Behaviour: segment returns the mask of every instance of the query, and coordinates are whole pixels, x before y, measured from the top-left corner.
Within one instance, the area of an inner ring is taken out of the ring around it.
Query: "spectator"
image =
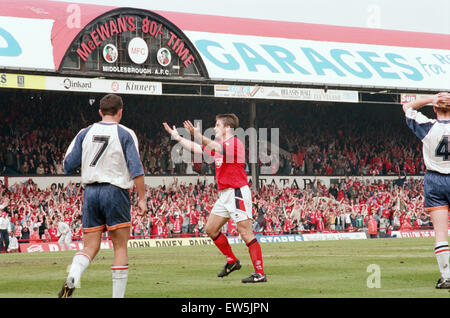
[[[381,238],[385,238],[386,236],[386,232],[388,228],[390,225],[386,217],[386,216],[383,215],[380,220],[379,229],[379,237]]]
[[[138,222],[135,227],[134,231],[133,232],[133,237],[134,235],[137,239],[141,239],[145,238],[146,232],[144,225],[140,222]]]
[[[43,163],[40,163],[36,170],[36,174],[41,175],[45,174],[45,171]],[[22,173],[25,174],[27,173]]]
[[[16,220],[14,223],[14,235],[17,239],[21,239],[22,237],[22,229],[23,229],[22,225],[21,225],[19,220]]]
[[[58,236],[57,235],[58,231],[53,222],[50,222],[50,225],[47,231],[48,231],[49,240],[52,242],[56,242],[58,240]]]
[[[51,242],[51,239],[48,229],[45,229],[43,235],[42,233],[41,238],[42,242],[49,243],[47,242]]]
[[[9,246],[7,252],[10,253],[14,253],[19,252],[19,244],[14,232],[10,232],[9,241]]]
[[[401,225],[400,230],[403,231],[409,231],[413,230],[413,228],[409,220],[408,219],[404,219],[404,221]]]
[[[378,225],[376,220],[372,214],[369,218],[368,231],[370,238],[377,238],[378,230]]]
[[[71,230],[69,226],[66,222],[63,221],[61,216],[59,216],[55,218],[55,225],[57,229],[59,238],[58,241],[59,247],[60,245],[61,250],[65,251],[67,246],[67,250],[72,250],[71,244],[72,240],[72,235]]]
[[[180,215],[178,211],[168,217],[172,225],[172,233],[173,233],[175,237],[179,237],[181,234],[182,230],[181,228],[183,223],[183,219]]]
[[[206,222],[205,217],[204,215],[201,215],[198,222],[197,226],[198,232],[198,234],[205,234],[205,226]]]
[[[11,227],[10,222],[8,219],[7,214],[6,212],[2,212],[2,214],[0,218],[0,253],[6,253],[8,249],[9,243],[9,234],[11,231]]]
[[[358,212],[358,213],[355,220],[355,226],[357,229],[361,229],[364,228],[364,218],[361,213],[362,212]]]
[[[30,234],[29,229],[26,225],[22,230],[21,237],[21,242],[24,243],[29,243]]]
[[[182,218],[183,221],[182,226],[182,233],[188,233],[189,225],[190,219],[189,221],[189,216],[186,214],[184,214]]]
[[[153,238],[157,238],[162,239],[164,234],[165,228],[164,230],[164,225],[161,219],[159,218],[154,218],[154,220],[152,224],[152,232],[151,237]]]
[[[194,232],[194,228],[197,226],[199,219],[200,213],[193,207],[195,206],[190,206],[188,211],[189,212],[184,215],[189,219],[188,228],[188,233],[192,233],[191,234]]]
[[[401,225],[400,217],[399,212],[394,212],[393,223],[393,229],[395,230],[399,230]]]
[[[431,227],[432,225],[430,218],[427,214],[423,213],[422,212],[420,219],[420,227],[425,228]]]
[[[39,234],[38,227],[34,227],[33,230],[33,231],[30,236],[30,243],[39,243],[41,240],[41,238]]]

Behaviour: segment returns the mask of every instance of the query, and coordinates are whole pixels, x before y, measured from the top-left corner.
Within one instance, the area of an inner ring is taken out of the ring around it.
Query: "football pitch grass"
[[[232,248],[243,265],[241,269],[224,278],[218,278],[217,274],[223,267],[225,259],[214,245],[185,247],[160,247],[136,249],[129,249],[129,276],[126,294],[127,298],[345,298],[433,298],[450,297],[449,290],[438,290],[434,287],[439,275],[437,264],[433,251],[434,238],[414,238],[410,239],[386,239],[274,243],[261,243],[268,283],[242,284],[241,279],[248,276],[253,270],[246,245],[233,243]],[[14,254],[0,254],[0,298],[56,298],[63,282],[75,251]],[[75,290],[73,298],[110,298],[112,292],[111,269],[113,250],[101,250],[93,262],[83,274],[80,287]]]

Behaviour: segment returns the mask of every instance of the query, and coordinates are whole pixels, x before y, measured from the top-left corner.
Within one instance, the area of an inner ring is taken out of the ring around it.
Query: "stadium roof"
[[[418,90],[450,90],[450,31],[444,28],[441,32],[420,32],[405,30],[373,28],[358,26],[333,25],[280,19],[270,15],[253,17],[212,14],[187,12],[186,5],[177,12],[171,5],[164,11],[164,6],[151,4],[146,1],[122,1],[117,3],[128,8],[130,3],[143,10],[147,10],[164,18],[181,30],[195,47],[202,59],[210,79],[225,82],[239,81],[261,83],[305,84],[356,87],[373,87]],[[14,1],[0,0],[0,69],[29,70],[57,72],[71,44],[85,27],[106,13],[123,7],[56,1]],[[297,2],[285,11],[302,10]]]

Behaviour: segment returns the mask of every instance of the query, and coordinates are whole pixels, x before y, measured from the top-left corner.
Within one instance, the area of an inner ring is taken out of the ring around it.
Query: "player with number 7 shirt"
[[[450,93],[442,92],[429,97],[425,97],[408,103],[403,105],[403,109],[405,113],[407,125],[423,143],[423,156],[425,165],[427,170],[424,179],[425,212],[430,213],[435,233],[435,250],[434,250],[441,276],[437,282],[435,287],[439,289],[450,289],[450,276],[449,259],[450,251],[448,243],[448,213],[450,206],[450,147],[449,143],[450,133]],[[431,103],[437,119],[431,119],[416,110]]]
[[[139,199],[137,212],[141,215],[145,213],[147,209],[145,194],[144,172],[139,155],[138,141],[134,131],[120,124],[123,111],[123,102],[120,96],[113,94],[108,94],[101,99],[99,113],[102,120],[83,129],[78,133],[69,146],[64,159],[64,170],[66,174],[72,172],[81,167],[81,180],[84,190],[82,224],[84,237],[82,250],[75,254],[67,277],[58,296],[60,298],[70,298],[81,278],[82,274],[92,261],[99,251],[103,232],[108,231],[111,237],[114,248],[114,257],[111,269],[113,286],[112,295],[115,299],[124,297],[128,276],[128,267],[127,244],[130,235],[131,219],[130,210],[131,206],[129,189],[135,185]]]

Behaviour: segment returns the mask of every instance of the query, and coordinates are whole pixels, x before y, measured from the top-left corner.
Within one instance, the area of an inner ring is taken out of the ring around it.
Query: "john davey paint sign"
[[[126,9],[112,11],[89,24],[79,35],[72,44],[63,61],[61,70],[95,73],[129,76],[188,77],[205,77],[206,72],[200,57],[195,48],[181,31],[175,26],[160,16],[144,10]]]

